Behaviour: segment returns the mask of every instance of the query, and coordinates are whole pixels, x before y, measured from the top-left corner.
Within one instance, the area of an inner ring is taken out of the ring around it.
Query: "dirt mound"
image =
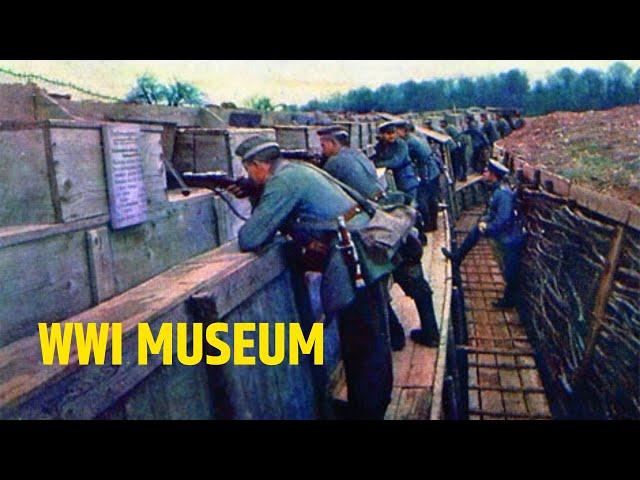
[[[640,104],[603,111],[573,112],[556,112],[542,117],[528,118],[525,128],[515,132],[499,143],[509,151],[521,157],[531,164],[543,167],[575,182],[627,201],[640,205]]]

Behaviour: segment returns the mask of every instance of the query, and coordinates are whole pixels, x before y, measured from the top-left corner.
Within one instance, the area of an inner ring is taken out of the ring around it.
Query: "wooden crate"
[[[0,127],[0,183],[4,186],[0,191],[0,226],[49,223],[66,223],[108,214],[109,213],[102,138],[101,123],[48,120],[49,121],[27,123],[23,122],[3,123]],[[162,155],[162,128],[154,126],[143,126],[140,141],[144,180],[151,209],[166,202],[166,179]]]
[[[271,139],[276,140],[276,132],[272,129],[227,128],[223,129],[199,128],[181,128],[177,130],[172,161],[177,170],[181,172],[193,171],[197,172],[220,171],[237,176],[246,175],[242,166],[240,159],[235,156],[234,151],[240,143],[251,136],[258,135]]]
[[[288,150],[306,150],[313,153],[321,153],[320,140],[317,131],[327,126],[288,126],[275,125],[276,141],[280,144],[281,148]]]
[[[257,135],[276,140],[276,130],[272,129],[229,128],[221,129],[185,128],[177,130],[174,150],[173,163],[177,170],[182,172],[189,171],[203,172],[210,171],[221,171],[230,175],[234,178],[242,177],[247,175],[240,158],[234,154],[238,146],[249,137]],[[243,223],[220,198],[216,198],[215,206],[219,231],[220,243],[236,238],[239,230]],[[251,215],[251,206],[249,201],[245,199],[237,199],[231,195],[226,196],[237,211],[246,218]]]
[[[361,148],[361,136],[359,124],[355,122],[342,122],[340,121],[335,123],[341,126],[349,133],[350,141],[350,148]]]

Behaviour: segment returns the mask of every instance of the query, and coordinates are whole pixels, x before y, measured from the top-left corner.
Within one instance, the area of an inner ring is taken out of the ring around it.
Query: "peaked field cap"
[[[347,135],[348,137],[348,133],[343,127],[335,125],[333,125],[318,130],[317,133],[318,136],[333,136],[335,137],[339,135]]]
[[[235,150],[235,154],[239,156],[244,160],[249,160],[259,154],[271,150],[273,151],[274,156],[278,156],[280,153],[280,147],[278,143],[271,139],[260,136],[252,136],[242,142]]]
[[[344,130],[339,130],[333,135],[337,140],[342,141],[348,141],[349,139],[349,133]]]
[[[378,133],[383,133],[391,131],[395,131],[397,127],[395,121],[390,121],[388,122],[382,123],[378,128]]]
[[[495,160],[489,160],[487,167],[488,167],[489,171],[490,171],[500,177],[502,177],[508,174],[509,173],[509,169]]]

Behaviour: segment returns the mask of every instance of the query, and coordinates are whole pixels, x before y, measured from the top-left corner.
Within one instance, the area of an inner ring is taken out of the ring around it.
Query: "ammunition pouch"
[[[364,248],[369,256],[375,261],[381,263],[389,261],[393,258],[409,234],[415,223],[417,213],[414,208],[404,205],[392,205],[388,206],[380,206],[376,209],[375,213],[366,226],[359,228],[357,232]]]

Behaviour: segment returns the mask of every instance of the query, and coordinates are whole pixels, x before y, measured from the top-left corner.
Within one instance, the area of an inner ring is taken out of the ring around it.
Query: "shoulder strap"
[[[372,217],[375,214],[376,208],[370,201],[365,198],[356,190],[335,178],[325,171],[309,163],[301,163],[307,168],[314,170],[332,183],[338,186],[362,207],[364,211]]]

